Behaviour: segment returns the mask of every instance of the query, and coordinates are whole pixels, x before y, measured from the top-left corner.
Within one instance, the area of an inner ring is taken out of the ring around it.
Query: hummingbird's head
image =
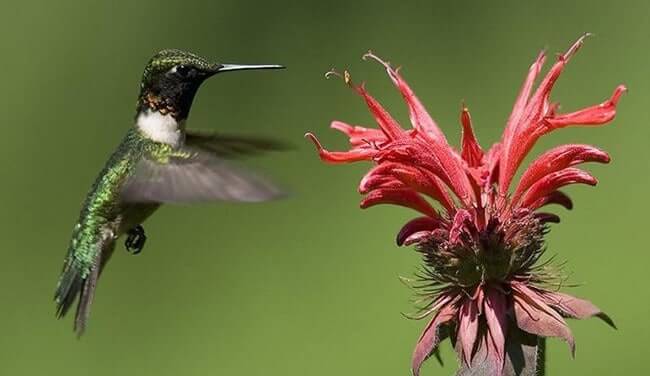
[[[147,109],[160,112],[164,115],[170,114],[178,120],[185,119],[188,115],[193,99],[200,85],[208,78],[218,73],[229,71],[252,69],[282,69],[281,65],[247,65],[225,64],[210,62],[203,58],[192,53],[174,49],[167,49],[159,52],[152,57],[145,68],[142,79],[138,107],[139,112]]]

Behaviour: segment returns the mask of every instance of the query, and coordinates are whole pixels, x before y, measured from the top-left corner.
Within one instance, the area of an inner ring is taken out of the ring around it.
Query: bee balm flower
[[[420,317],[433,316],[416,344],[412,361],[413,374],[417,375],[423,361],[435,352],[441,340],[451,337],[464,368],[481,368],[491,375],[502,375],[507,366],[507,347],[523,338],[559,337],[565,340],[574,353],[574,339],[565,321],[567,317],[580,319],[596,316],[613,326],[608,316],[590,302],[557,292],[558,280],[546,263],[538,262],[544,251],[544,237],[549,223],[559,222],[559,216],[538,211],[551,203],[572,209],[572,200],[559,188],[575,183],[595,185],[597,180],[587,172],[574,166],[587,162],[609,163],[609,154],[592,146],[577,144],[562,145],[545,152],[530,164],[511,190],[512,181],[523,160],[540,137],[556,129],[572,126],[595,126],[607,123],[615,117],[617,103],[626,87],[618,86],[611,97],[602,103],[569,113],[559,113],[557,104],[550,101],[551,90],[568,61],[583,44],[584,35],[566,53],[562,53],[534,91],[534,83],[546,58],[542,52],[531,66],[514,105],[500,141],[485,152],[477,142],[468,110],[463,108],[460,117],[462,128],[462,144],[460,152],[453,148],[398,71],[371,53],[364,56],[382,64],[407,103],[412,129],[404,130],[366,89],[353,83],[348,72],[343,75],[345,82],[364,99],[380,129],[371,129],[335,121],[331,127],[349,136],[350,150],[341,152],[327,151],[311,132],[305,136],[314,141],[322,161],[334,163],[370,161],[375,165],[360,182],[359,191],[364,197],[359,206],[366,208],[380,204],[392,204],[411,208],[422,215],[405,224],[397,235],[397,245],[414,245],[424,258],[420,292],[426,302]]]

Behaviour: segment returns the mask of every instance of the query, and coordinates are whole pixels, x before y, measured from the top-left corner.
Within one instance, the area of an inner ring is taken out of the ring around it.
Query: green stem
[[[546,366],[545,368],[546,358],[546,338],[539,337],[538,340],[538,350],[537,371],[537,375],[540,376],[545,376],[546,372]]]

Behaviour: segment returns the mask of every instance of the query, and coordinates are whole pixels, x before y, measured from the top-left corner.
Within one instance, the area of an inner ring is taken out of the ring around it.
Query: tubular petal
[[[458,161],[454,150],[449,147],[443,134],[399,74],[375,55],[370,53],[365,55],[377,61],[385,66],[390,77],[400,90],[409,107],[412,122],[416,128],[424,130],[424,135],[428,145],[427,145],[447,176],[447,181],[443,175],[439,175],[462,201],[469,205],[471,199],[469,195],[471,186]],[[405,132],[374,98],[369,95],[362,86],[355,88],[365,99],[381,128],[390,140],[396,140],[404,136]]]
[[[390,143],[390,147],[378,153],[375,159],[379,164],[388,161],[397,162],[406,165],[413,166],[426,171],[442,180],[459,199],[468,207],[472,202],[472,198],[470,194],[471,186],[470,182],[464,169],[460,162],[460,158],[451,153],[449,147],[441,148],[439,144],[433,143],[426,144],[421,140],[413,138],[407,138]]]
[[[461,233],[462,233],[466,225],[466,222],[471,221],[472,217],[468,211],[464,209],[459,209],[455,214],[451,228],[449,232],[449,243],[453,244],[457,243]]]
[[[338,121],[333,121],[330,126],[333,129],[340,131],[348,136],[350,144],[355,147],[367,145],[374,143],[381,144],[385,143],[387,139],[383,132],[377,129],[371,129],[359,126],[354,126]]]
[[[547,133],[554,129],[565,127],[571,125],[600,125],[610,121],[616,116],[616,106],[622,94],[628,89],[623,85],[619,85],[615,90],[610,99],[600,104],[585,108],[574,112],[553,117],[546,119],[546,123],[551,127],[544,133]]]
[[[433,139],[447,145],[447,141],[443,133],[416,96],[412,89],[408,85],[397,71],[393,69],[390,65],[369,51],[363,58],[370,58],[378,62],[384,66],[391,80],[401,93],[408,107],[410,120],[414,128],[419,130]]]
[[[590,162],[608,163],[610,160],[609,155],[605,152],[592,146],[575,144],[561,145],[546,152],[536,159],[526,170],[522,176],[518,186],[513,197],[513,202],[517,202],[521,195],[533,184],[543,177],[549,174],[581,163]]]
[[[371,192],[361,201],[360,206],[363,209],[371,207],[380,204],[390,204],[402,206],[410,208],[420,212],[428,216],[434,217],[438,216],[437,212],[431,206],[431,205],[418,194],[410,189],[379,189]]]
[[[473,198],[471,194],[472,188],[470,181],[463,167],[460,162],[460,158],[455,153],[449,146],[442,147],[434,143],[432,146],[434,153],[439,159],[440,163],[443,167],[444,174],[439,176],[450,188],[464,205],[469,206],[473,203]]]
[[[430,356],[432,352],[438,345],[441,339],[440,331],[442,326],[456,317],[456,311],[452,304],[447,304],[441,308],[425,328],[421,336],[416,345],[412,358],[412,372],[414,376],[418,376],[422,363]]]
[[[555,214],[551,213],[535,213],[535,218],[536,218],[542,223],[560,223],[560,217]]]
[[[461,158],[466,161],[469,167],[476,167],[481,166],[484,153],[479,144],[474,133],[471,120],[470,114],[467,108],[464,107],[461,113],[461,123],[463,128],[462,137],[462,145]]]
[[[403,165],[393,169],[393,175],[409,187],[430,197],[440,203],[448,213],[453,213],[455,210],[453,202],[447,193],[440,180],[434,175],[427,172],[429,171]]]
[[[431,232],[429,231],[422,231],[413,234],[409,236],[404,240],[403,245],[406,246],[410,246],[414,244],[418,244],[422,242],[427,240],[431,236]]]
[[[552,88],[570,59],[578,50],[583,44],[585,38],[589,35],[585,34],[578,39],[563,55],[559,55],[557,61],[551,68],[542,81],[533,95],[528,102],[525,111],[527,116],[521,120],[532,120],[539,117],[542,113],[552,112],[553,106],[549,105],[548,101]],[[524,129],[518,129],[518,133],[523,134],[532,127],[537,127],[537,125],[530,121]]]
[[[367,194],[374,190],[381,189],[409,189],[406,185],[400,181],[392,177],[388,176],[378,175],[380,176],[373,176],[365,181],[365,185],[359,188],[359,193],[363,194]]]
[[[376,165],[371,168],[364,176],[361,181],[359,187],[360,191],[366,190],[365,186],[366,187],[368,183],[367,180],[379,176],[392,176],[391,172],[396,168],[401,165],[400,163],[390,162],[385,162]]]
[[[353,149],[347,152],[330,152],[323,148],[316,136],[311,133],[306,133],[305,137],[311,140],[316,147],[320,157],[324,162],[335,163],[348,163],[362,161],[370,161],[377,154],[377,150],[367,148],[361,149],[362,148]]]
[[[441,203],[448,213],[455,210],[451,199],[442,185],[440,180],[426,170],[423,170],[403,164],[394,162],[386,162],[378,164],[374,167],[364,176],[359,185],[358,189],[360,193],[365,194],[377,188],[404,188],[408,187],[418,192],[425,194]]]
[[[487,152],[485,158],[487,162],[487,166],[488,176],[486,182],[488,186],[498,185],[498,181],[500,166],[500,161],[502,154],[502,143],[495,143]]]
[[[532,203],[528,207],[529,209],[534,210],[538,209],[546,205],[553,204],[557,204],[562,206],[568,210],[570,210],[573,208],[573,204],[571,200],[568,195],[558,190],[557,190],[539,198]]]
[[[519,125],[519,121],[523,115],[523,111],[530,96],[530,94],[536,78],[539,74],[543,66],[545,59],[545,52],[541,51],[534,63],[530,66],[528,74],[514,103],[512,111],[507,123],[502,139],[505,145],[509,145],[513,134],[514,134],[515,128]]]
[[[551,173],[538,181],[528,189],[521,199],[519,206],[524,207],[529,207],[537,200],[566,185],[579,183],[593,186],[597,184],[597,180],[590,174],[582,170],[575,168],[565,168],[565,169]]]
[[[426,216],[427,217],[418,217],[409,221],[402,227],[397,235],[396,240],[397,245],[399,246],[403,245],[406,239],[413,234],[420,232],[425,231],[429,232],[441,226],[442,222],[437,218],[430,217]]]
[[[364,176],[359,184],[358,190],[360,194],[365,194],[381,186],[381,184],[387,181],[400,181],[392,175],[392,171],[401,164],[396,163],[388,162],[386,163],[382,163],[375,166]]]
[[[413,164],[418,165],[418,162],[422,163],[422,168],[435,173],[435,169],[428,168],[429,166],[434,167],[439,164],[442,168],[442,174],[436,174],[440,179],[446,183],[462,203],[468,206],[472,203],[471,188],[471,184],[466,172],[461,163],[460,159],[449,146],[442,147],[434,142],[429,149],[433,153],[429,154],[427,148],[418,148],[418,157],[413,159]]]
[[[369,109],[383,132],[385,133],[389,140],[394,140],[403,137],[404,133],[403,129],[399,125],[385,109],[381,105],[375,98],[368,94],[363,86],[353,86],[356,91],[363,97]]]
[[[569,60],[582,45],[587,33],[577,40],[565,54],[559,56],[557,61],[549,71],[527,104],[519,121],[522,125],[515,125],[508,137],[508,141],[505,145],[505,154],[502,159],[499,181],[499,192],[505,194],[517,169],[524,158],[540,136],[550,131],[549,122],[555,115],[554,111],[555,107],[549,103],[549,96],[556,81]]]

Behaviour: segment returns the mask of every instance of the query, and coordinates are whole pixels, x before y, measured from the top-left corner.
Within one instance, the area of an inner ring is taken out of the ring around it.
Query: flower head
[[[614,119],[617,103],[626,87],[618,86],[611,97],[602,103],[568,113],[560,113],[558,104],[550,101],[551,90],[568,61],[582,45],[586,34],[559,57],[534,91],[534,84],[546,57],[542,51],[533,63],[518,95],[500,141],[486,151],[477,142],[468,108],[461,110],[462,140],[460,151],[454,149],[397,70],[371,53],[363,55],[382,64],[407,103],[412,129],[405,130],[362,85],[355,85],[347,71],[341,76],[365,101],[380,129],[371,129],[335,121],[330,126],[349,136],[350,149],[341,153],[325,150],[312,133],[305,135],[313,141],[323,161],[334,163],[370,161],[375,165],[361,180],[358,191],[365,196],[360,205],[363,209],[380,204],[392,204],[411,208],[422,215],[405,224],[397,235],[397,245],[414,245],[423,256],[424,264],[419,285],[424,304],[420,317],[433,316],[418,341],[413,355],[412,370],[417,375],[423,361],[435,352],[440,341],[450,336],[465,367],[489,367],[489,374],[501,375],[506,364],[506,347],[522,336],[563,338],[574,352],[574,340],[564,318],[583,318],[597,316],[613,326],[611,320],[590,302],[558,292],[559,278],[547,262],[539,262],[544,250],[544,238],[548,224],[560,222],[558,216],[538,210],[553,203],[572,209],[572,200],[559,188],[576,183],[595,185],[597,180],[587,172],[573,166],[586,162],[609,163],[609,155],[605,152],[590,145],[566,144],[547,151],[532,162],[511,190],[512,181],[523,160],[540,137],[556,129],[574,125],[587,126],[603,125]]]

